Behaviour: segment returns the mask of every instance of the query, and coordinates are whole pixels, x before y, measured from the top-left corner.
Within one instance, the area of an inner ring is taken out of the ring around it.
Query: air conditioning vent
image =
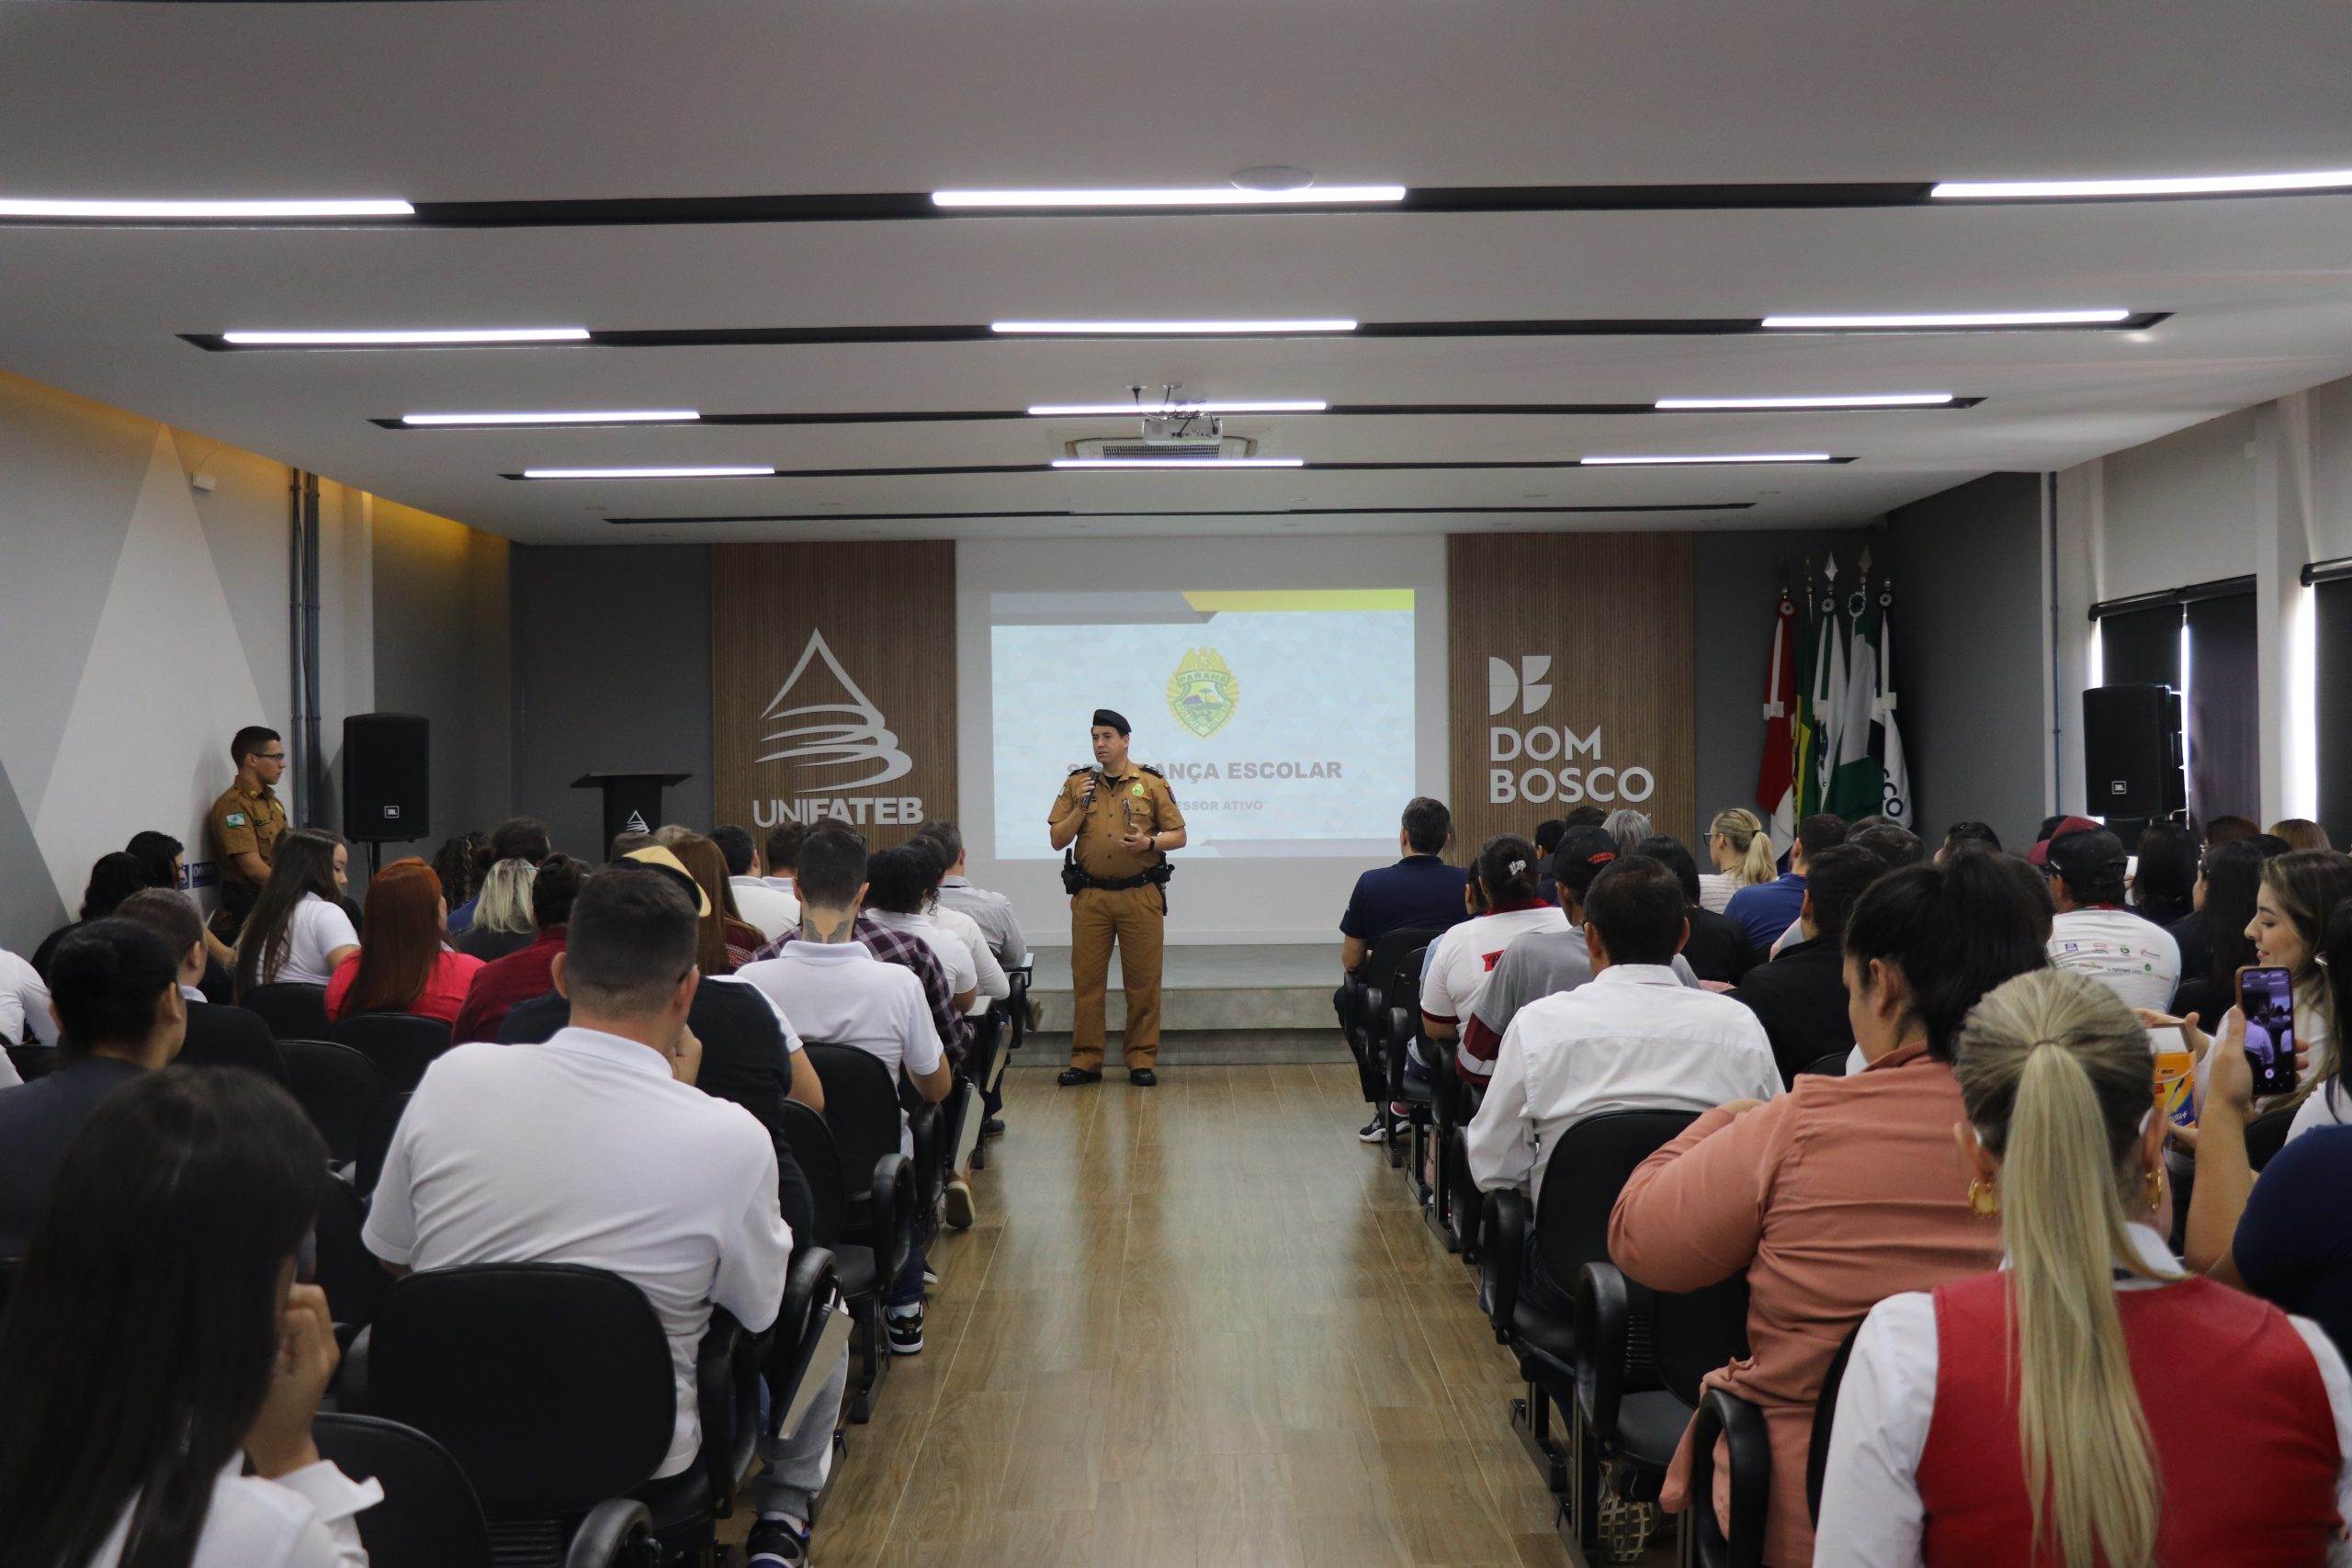
[[[1124,435],[1075,439],[1065,444],[1066,455],[1074,458],[1202,459],[1247,457],[1255,454],[1257,444],[1254,439],[1228,434],[1221,439],[1167,444],[1147,443],[1135,435]]]

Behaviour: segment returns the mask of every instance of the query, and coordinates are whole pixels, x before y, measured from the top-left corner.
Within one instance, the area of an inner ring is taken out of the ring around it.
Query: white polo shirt
[[[329,956],[340,949],[358,946],[360,938],[341,906],[308,892],[289,912],[288,942],[285,960],[276,972],[261,974],[260,982],[326,986],[333,977]],[[266,964],[267,953],[261,956]]]
[[[677,1393],[677,1425],[657,1477],[677,1474],[692,1464],[700,1442],[695,1359],[716,1303],[754,1333],[773,1323],[779,1309],[793,1238],[778,1210],[777,1167],[772,1137],[746,1110],[676,1080],[660,1054],[634,1041],[577,1027],[561,1030],[541,1045],[460,1044],[432,1063],[398,1125],[362,1236],[377,1258],[417,1270],[492,1262],[556,1262],[604,1269],[634,1282],[652,1304],[668,1337]]]
[[[2121,908],[2092,908],[2061,912],[2054,917],[2047,951],[2053,967],[2086,976],[2108,986],[2129,1006],[2168,1012],[2179,978],[2180,965],[2177,942],[2168,931],[2140,916]]]
[[[939,929],[961,941],[977,971],[977,994],[967,1016],[978,1017],[985,1014],[991,1001],[1010,998],[1010,980],[991,946],[988,935],[977,919],[964,911],[948,907],[944,901],[931,913]]]
[[[0,1037],[11,1043],[57,1043],[58,1029],[51,1011],[51,994],[40,976],[27,960],[10,952],[0,950]]]
[[[785,946],[778,956],[744,965],[733,977],[760,989],[790,1017],[804,1041],[857,1046],[882,1060],[899,1078],[935,1071],[945,1057],[922,983],[912,971],[901,965],[878,962],[861,942],[829,944],[799,940]],[[911,1131],[901,1111],[901,1153],[912,1158]]]
[[[1420,1010],[1434,1020],[1459,1024],[1471,1018],[1494,966],[1513,939],[1532,931],[1564,932],[1569,929],[1566,914],[1557,906],[1545,905],[1481,915],[1451,926],[1430,950],[1420,997]]]
[[[769,942],[776,939],[799,924],[800,910],[797,897],[774,886],[770,880],[747,876],[730,877],[730,889],[742,919],[758,929]]]
[[[979,973],[971,948],[958,936],[948,930],[932,914],[905,914],[867,908],[864,913],[883,928],[918,936],[932,949],[949,978],[951,992],[957,994],[979,989]]]
[[[1767,1032],[1751,1010],[1725,996],[1687,987],[1665,965],[1611,964],[1576,990],[1541,998],[1521,1008],[1503,1036],[1487,1095],[1464,1135],[1468,1167],[1481,1189],[1523,1186],[1538,1196],[1551,1150],[1566,1129],[1594,1115],[1629,1110],[1702,1111],[1739,1099],[1771,1100],[1783,1090]]]

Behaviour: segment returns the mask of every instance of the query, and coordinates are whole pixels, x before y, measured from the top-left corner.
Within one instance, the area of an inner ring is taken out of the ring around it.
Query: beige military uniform
[[[1165,900],[1162,888],[1148,884],[1126,888],[1086,887],[1072,897],[1073,1039],[1070,1066],[1082,1070],[1100,1070],[1105,1044],[1108,965],[1115,941],[1127,1013],[1123,1036],[1125,1063],[1131,1069],[1153,1066],[1159,1047]],[[1091,807],[1081,803],[1093,776],[1091,768],[1074,769],[1049,812],[1049,826],[1058,832],[1081,812],[1085,818],[1070,846],[1077,863],[1091,878],[1115,882],[1136,876],[1166,861],[1162,853],[1131,852],[1118,841],[1127,834],[1172,831],[1186,826],[1167,783],[1159,773],[1131,761],[1122,777],[1105,775]]]
[[[233,857],[247,852],[256,853],[266,866],[273,862],[275,843],[288,827],[285,807],[269,787],[251,791],[234,783],[213,802],[207,818],[223,884],[237,883],[255,891],[259,887],[238,870]]]

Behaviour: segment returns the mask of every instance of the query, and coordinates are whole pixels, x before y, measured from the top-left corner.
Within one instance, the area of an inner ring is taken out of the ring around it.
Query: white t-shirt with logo
[[[1460,922],[1447,930],[1430,950],[1420,998],[1420,1010],[1433,1020],[1459,1023],[1471,1016],[1497,962],[1514,938],[1532,932],[1566,932],[1570,927],[1564,909],[1548,905],[1487,914]]]
[[[333,976],[329,956],[339,949],[359,946],[359,936],[342,907],[310,892],[290,910],[286,959],[275,974],[261,975],[263,982],[326,986]]]
[[[2168,1011],[2179,980],[2180,964],[2177,941],[2165,929],[2122,908],[2092,908],[2056,914],[2047,951],[2053,967],[2086,976],[2109,986],[2128,1006]]]

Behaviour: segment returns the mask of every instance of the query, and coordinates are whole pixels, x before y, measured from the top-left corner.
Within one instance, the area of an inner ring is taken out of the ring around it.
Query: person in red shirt
[[[370,1012],[410,1013],[454,1021],[475,974],[483,966],[481,959],[449,951],[446,945],[446,907],[438,877],[424,860],[409,857],[386,867],[370,881],[364,908],[359,951],[338,964],[327,986],[326,1009],[331,1021]]]
[[[551,969],[555,957],[565,951],[566,931],[571,908],[588,869],[581,861],[559,852],[549,857],[540,867],[530,889],[536,937],[527,947],[486,964],[474,976],[453,1026],[453,1043],[496,1040],[507,1014],[515,1003],[546,994],[554,988]]]

